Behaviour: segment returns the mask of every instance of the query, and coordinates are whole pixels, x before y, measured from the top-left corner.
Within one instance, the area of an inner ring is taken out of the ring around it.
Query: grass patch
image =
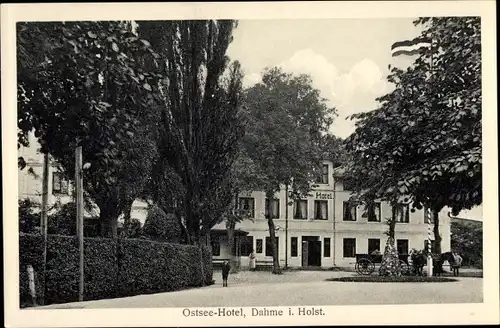
[[[385,276],[354,276],[350,277],[333,278],[327,279],[327,281],[350,282],[382,282],[386,283],[395,282],[440,282],[453,282],[457,281],[456,279],[441,277],[410,276],[389,277]]]

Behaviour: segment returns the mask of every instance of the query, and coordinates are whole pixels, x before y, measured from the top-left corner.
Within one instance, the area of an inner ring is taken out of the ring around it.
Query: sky
[[[349,115],[377,108],[376,98],[391,90],[391,86],[386,80],[389,65],[401,68],[408,67],[416,57],[391,57],[391,47],[394,42],[412,39],[420,35],[420,28],[413,24],[414,18],[385,18],[383,19],[331,19],[297,20],[240,20],[237,28],[233,33],[234,38],[227,52],[231,59],[240,61],[245,72],[244,85],[248,87],[258,82],[262,71],[267,67],[281,66],[287,72],[298,74],[305,73],[311,76],[314,87],[320,90],[323,97],[328,99],[328,104],[336,108],[339,115],[329,131],[335,135],[344,138],[354,132],[354,121],[346,120]],[[462,212],[457,216],[482,221],[482,205]]]
[[[354,122],[346,119],[348,115],[374,109],[378,106],[375,99],[389,91],[391,86],[386,82],[389,64],[399,67],[408,66],[416,58],[408,57],[391,57],[390,48],[394,42],[412,39],[420,34],[420,29],[413,24],[414,18],[393,18],[389,19],[327,19],[293,20],[240,20],[237,28],[233,33],[234,39],[227,52],[231,59],[240,61],[245,73],[244,86],[250,86],[259,81],[262,71],[267,67],[281,66],[287,72],[298,74],[305,73],[311,75],[313,86],[321,91],[322,96],[328,100],[328,104],[336,108],[339,114],[330,130],[334,134],[343,138],[354,132]]]

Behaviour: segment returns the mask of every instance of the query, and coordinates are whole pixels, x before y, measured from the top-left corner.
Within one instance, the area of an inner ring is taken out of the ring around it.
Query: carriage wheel
[[[401,274],[404,275],[409,275],[410,273],[410,269],[408,265],[402,260],[400,260]]]
[[[365,259],[360,259],[356,264],[356,270],[358,273],[359,274],[366,275],[370,275],[375,269],[375,264],[370,261],[371,260]]]

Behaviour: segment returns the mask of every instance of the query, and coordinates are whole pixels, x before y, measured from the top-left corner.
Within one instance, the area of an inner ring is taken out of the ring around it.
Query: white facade
[[[348,200],[353,193],[343,189],[342,179],[335,179],[332,173],[333,168],[331,163],[325,162],[328,167],[328,183],[319,185],[312,191],[307,199],[307,219],[298,219],[294,218],[295,205],[286,206],[287,201],[285,191],[281,190],[276,196],[279,201],[279,218],[274,220],[277,230],[279,257],[281,267],[286,264],[290,267],[313,266],[320,266],[324,268],[352,266],[355,262],[355,254],[369,254],[369,242],[372,248],[379,242],[379,250],[383,252],[387,238],[385,233],[388,227],[384,220],[391,217],[391,209],[388,203],[380,203],[380,222],[368,222],[368,218],[363,217],[364,206],[357,205],[355,221],[344,221],[344,202]],[[245,220],[236,225],[236,229],[248,232],[248,242],[255,251],[257,261],[271,261],[273,257],[266,253],[266,239],[269,235],[265,209],[266,198],[263,192],[242,193],[240,197],[253,199],[255,203],[254,216],[253,220]],[[409,212],[409,222],[405,223],[397,222],[395,230],[395,239],[403,253],[413,248],[422,249],[428,236],[428,226],[424,218],[424,211],[417,210],[413,213]],[[443,252],[450,250],[450,220],[445,209],[439,214],[440,226],[440,232],[442,239],[441,246]],[[325,201],[327,205],[327,220],[316,219],[315,201]],[[214,259],[228,258],[228,250],[224,249],[227,242],[224,238],[219,246],[216,239],[212,241],[216,248],[220,248],[220,255],[216,250]],[[213,228],[224,229],[226,225],[222,223]],[[242,266],[248,265],[248,259],[242,258]],[[241,255],[245,257],[247,252],[243,246]],[[262,242],[262,250],[257,244]],[[315,244],[307,240],[316,240]]]

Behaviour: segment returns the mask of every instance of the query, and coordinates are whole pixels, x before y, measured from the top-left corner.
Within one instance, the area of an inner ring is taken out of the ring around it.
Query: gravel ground
[[[312,271],[286,272],[282,275],[273,275],[269,272],[241,272],[230,276],[228,288],[222,288],[220,272],[214,272],[215,284],[207,287],[174,292],[135,296],[124,298],[93,301],[39,307],[36,309],[77,308],[143,308],[178,307],[258,306],[339,305],[353,305],[370,304],[374,305],[389,304],[421,304],[444,303],[479,303],[483,301],[483,280],[479,278],[460,278],[455,282],[431,283],[382,283],[336,282],[324,281],[329,278],[352,276],[351,272]]]

